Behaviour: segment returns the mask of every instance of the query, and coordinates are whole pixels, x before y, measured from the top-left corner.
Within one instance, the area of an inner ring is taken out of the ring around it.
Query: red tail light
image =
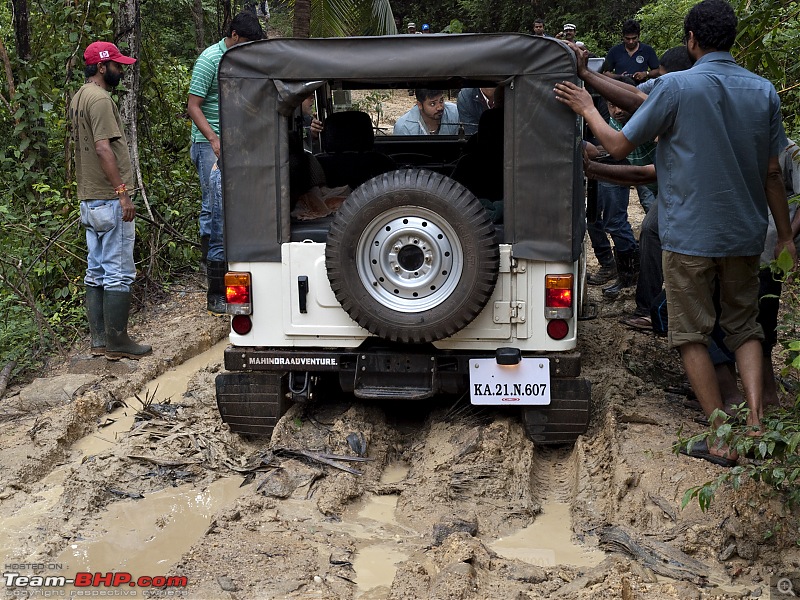
[[[251,274],[244,272],[228,272],[225,276],[225,281],[227,310],[228,314],[237,315],[248,315],[252,314],[252,295]]]
[[[545,317],[549,319],[570,319],[573,315],[573,274],[566,274],[564,275],[545,275]]]

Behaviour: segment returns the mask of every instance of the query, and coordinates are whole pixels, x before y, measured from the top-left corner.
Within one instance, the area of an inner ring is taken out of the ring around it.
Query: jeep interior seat
[[[476,142],[472,147],[472,151],[467,153],[459,159],[452,176],[457,181],[461,183],[480,199],[494,201],[503,200],[503,131],[504,121],[502,108],[493,108],[486,111],[481,115],[476,135]]]
[[[503,216],[504,114],[502,106],[484,111],[480,118],[477,132],[473,135],[474,143],[471,151],[460,158],[451,177],[466,187],[478,198],[487,210],[494,224],[500,243],[504,240]]]
[[[397,166],[390,157],[374,150],[374,134],[372,122],[368,114],[360,111],[345,111],[329,115],[325,122],[322,134],[323,152],[317,156],[325,172],[327,185],[333,187],[348,185],[353,189],[375,176],[394,170]]]

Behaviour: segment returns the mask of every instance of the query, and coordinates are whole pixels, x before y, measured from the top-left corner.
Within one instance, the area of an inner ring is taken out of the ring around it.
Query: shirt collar
[[[730,52],[724,51],[717,51],[706,54],[696,61],[694,65],[697,65],[708,62],[722,62],[726,61],[735,63],[735,59],[733,57]]]

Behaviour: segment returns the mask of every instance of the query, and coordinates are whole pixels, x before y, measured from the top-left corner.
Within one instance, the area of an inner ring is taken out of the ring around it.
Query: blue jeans
[[[98,287],[111,291],[129,292],[135,276],[135,267],[133,253],[135,238],[135,225],[133,221],[127,222],[122,221],[122,210],[118,198],[109,200],[85,200],[80,203],[81,224],[86,228],[86,238],[88,250],[86,275],[84,281],[87,286]]]
[[[598,215],[596,221],[588,224],[588,230],[593,249],[600,265],[609,264],[613,258],[612,249],[608,237],[610,235],[618,252],[631,252],[637,249],[638,245],[629,222],[627,213],[629,197],[629,187],[616,185],[598,181]]]
[[[640,185],[636,187],[639,198],[640,203],[645,212],[647,214],[657,201],[656,196],[652,190],[648,187],[644,185]]]
[[[210,236],[208,254],[208,261],[217,261],[224,262],[225,258],[224,241],[223,237],[224,233],[224,220],[222,194],[221,169],[217,168],[211,170],[209,181],[212,192],[211,217],[210,220]]]
[[[196,168],[200,181],[202,198],[199,220],[200,237],[211,235],[211,218],[212,190],[209,181],[211,170],[217,158],[208,142],[194,142],[191,144],[190,155],[191,159]]]

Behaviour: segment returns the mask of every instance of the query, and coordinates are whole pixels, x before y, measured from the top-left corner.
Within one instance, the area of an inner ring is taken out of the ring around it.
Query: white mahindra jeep
[[[291,401],[311,401],[333,390],[384,402],[422,402],[436,395],[468,396],[472,404],[501,406],[520,411],[529,438],[540,444],[570,444],[587,429],[591,384],[580,376],[580,355],[576,350],[584,282],[585,195],[581,151],[581,121],[553,98],[553,85],[561,80],[577,81],[573,52],[556,40],[519,34],[478,34],[317,39],[274,39],[236,46],[225,54],[220,66],[222,163],[227,261],[226,292],[231,324],[230,345],[225,354],[225,372],[216,379],[218,406],[223,420],[237,433],[268,435]],[[503,107],[486,110],[478,123],[459,122],[453,135],[398,135],[375,126],[369,115],[341,98],[380,98],[380,90],[441,89],[453,99],[461,88],[502,87]],[[311,154],[300,103],[312,93],[324,127],[320,146]]]

